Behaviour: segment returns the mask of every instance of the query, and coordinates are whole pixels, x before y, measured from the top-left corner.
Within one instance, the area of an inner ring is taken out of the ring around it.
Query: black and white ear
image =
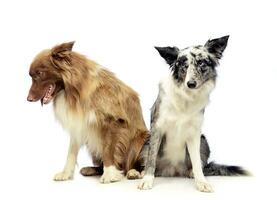
[[[214,54],[216,58],[220,59],[222,56],[223,52],[225,49],[226,48],[229,36],[229,35],[223,37],[210,40],[208,40],[204,46],[205,47],[206,47],[208,51],[212,54]]]
[[[155,48],[159,53],[165,60],[169,65],[173,64],[173,62],[177,59],[179,50],[177,47],[155,47]]]
[[[75,42],[73,40],[72,42],[64,43],[63,43],[52,48],[51,53],[52,53],[52,57],[56,59],[59,59],[68,58],[68,56],[72,51],[73,46]]]

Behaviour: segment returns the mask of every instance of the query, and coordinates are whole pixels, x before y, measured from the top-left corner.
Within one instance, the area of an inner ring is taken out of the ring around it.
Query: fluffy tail
[[[239,166],[230,166],[217,164],[213,162],[210,162],[204,167],[203,172],[205,176],[247,176],[251,175],[248,171]]]
[[[127,158],[125,165],[125,168],[126,172],[127,172],[135,167],[135,165],[140,158],[139,157],[141,151],[143,146],[147,140],[149,136],[149,135],[148,131],[140,131],[140,132],[136,134],[136,135],[132,140],[129,147],[128,151]]]

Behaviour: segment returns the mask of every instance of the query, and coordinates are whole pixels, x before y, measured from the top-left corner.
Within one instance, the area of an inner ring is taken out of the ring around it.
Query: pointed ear
[[[173,62],[177,59],[179,50],[177,47],[155,47],[155,48],[159,53],[165,60],[169,65],[173,64]]]
[[[210,40],[208,40],[204,46],[205,46],[210,53],[215,55],[216,58],[220,59],[222,56],[222,54],[225,49],[226,48],[229,36],[229,35],[223,37]]]
[[[71,41],[73,42],[63,43],[52,48],[51,52],[53,57],[53,58],[58,59],[62,59],[66,57],[68,57],[68,56],[72,51],[73,46],[75,42],[76,41]]]

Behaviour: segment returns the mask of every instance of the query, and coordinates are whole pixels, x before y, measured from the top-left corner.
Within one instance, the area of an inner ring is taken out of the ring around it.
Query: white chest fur
[[[100,138],[98,133],[96,133],[96,130],[93,130],[92,125],[97,122],[97,119],[94,111],[88,111],[85,113],[77,113],[72,111],[69,106],[65,99],[64,94],[64,92],[62,92],[56,97],[55,101],[54,108],[55,115],[57,119],[61,124],[65,130],[69,132],[71,138],[79,144],[80,146],[86,144],[89,150],[90,151],[97,154],[101,154],[102,150]]]
[[[214,86],[214,82],[208,82],[199,89],[195,90],[185,89],[187,88],[182,89],[176,86],[171,78],[167,78],[161,82],[161,87],[164,92],[161,93],[161,103],[159,109],[159,116],[157,120],[156,127],[162,134],[166,134],[166,143],[163,150],[164,154],[164,158],[170,160],[172,164],[176,164],[184,160],[185,156],[186,142],[190,137],[198,137],[200,133],[201,126],[203,121],[203,114],[202,110],[205,108],[209,101],[209,95]]]

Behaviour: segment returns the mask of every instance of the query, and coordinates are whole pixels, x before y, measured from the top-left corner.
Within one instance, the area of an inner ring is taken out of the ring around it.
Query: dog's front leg
[[[192,164],[193,172],[197,189],[202,192],[213,192],[213,190],[210,184],[209,184],[204,176],[202,169],[202,166],[200,154],[200,133],[199,136],[194,136],[188,139],[187,144],[188,149],[190,156]]]
[[[154,128],[152,128],[151,131],[150,141],[148,155],[145,168],[145,174],[143,178],[138,186],[139,189],[150,189],[153,187],[154,177],[156,167],[156,163],[157,157],[161,142],[162,138],[162,134]]]
[[[73,178],[75,167],[77,159],[78,151],[79,153],[80,145],[72,138],[70,138],[70,143],[68,151],[67,159],[66,163],[62,172],[58,173],[54,176],[54,180],[57,181],[63,181],[68,180]]]

